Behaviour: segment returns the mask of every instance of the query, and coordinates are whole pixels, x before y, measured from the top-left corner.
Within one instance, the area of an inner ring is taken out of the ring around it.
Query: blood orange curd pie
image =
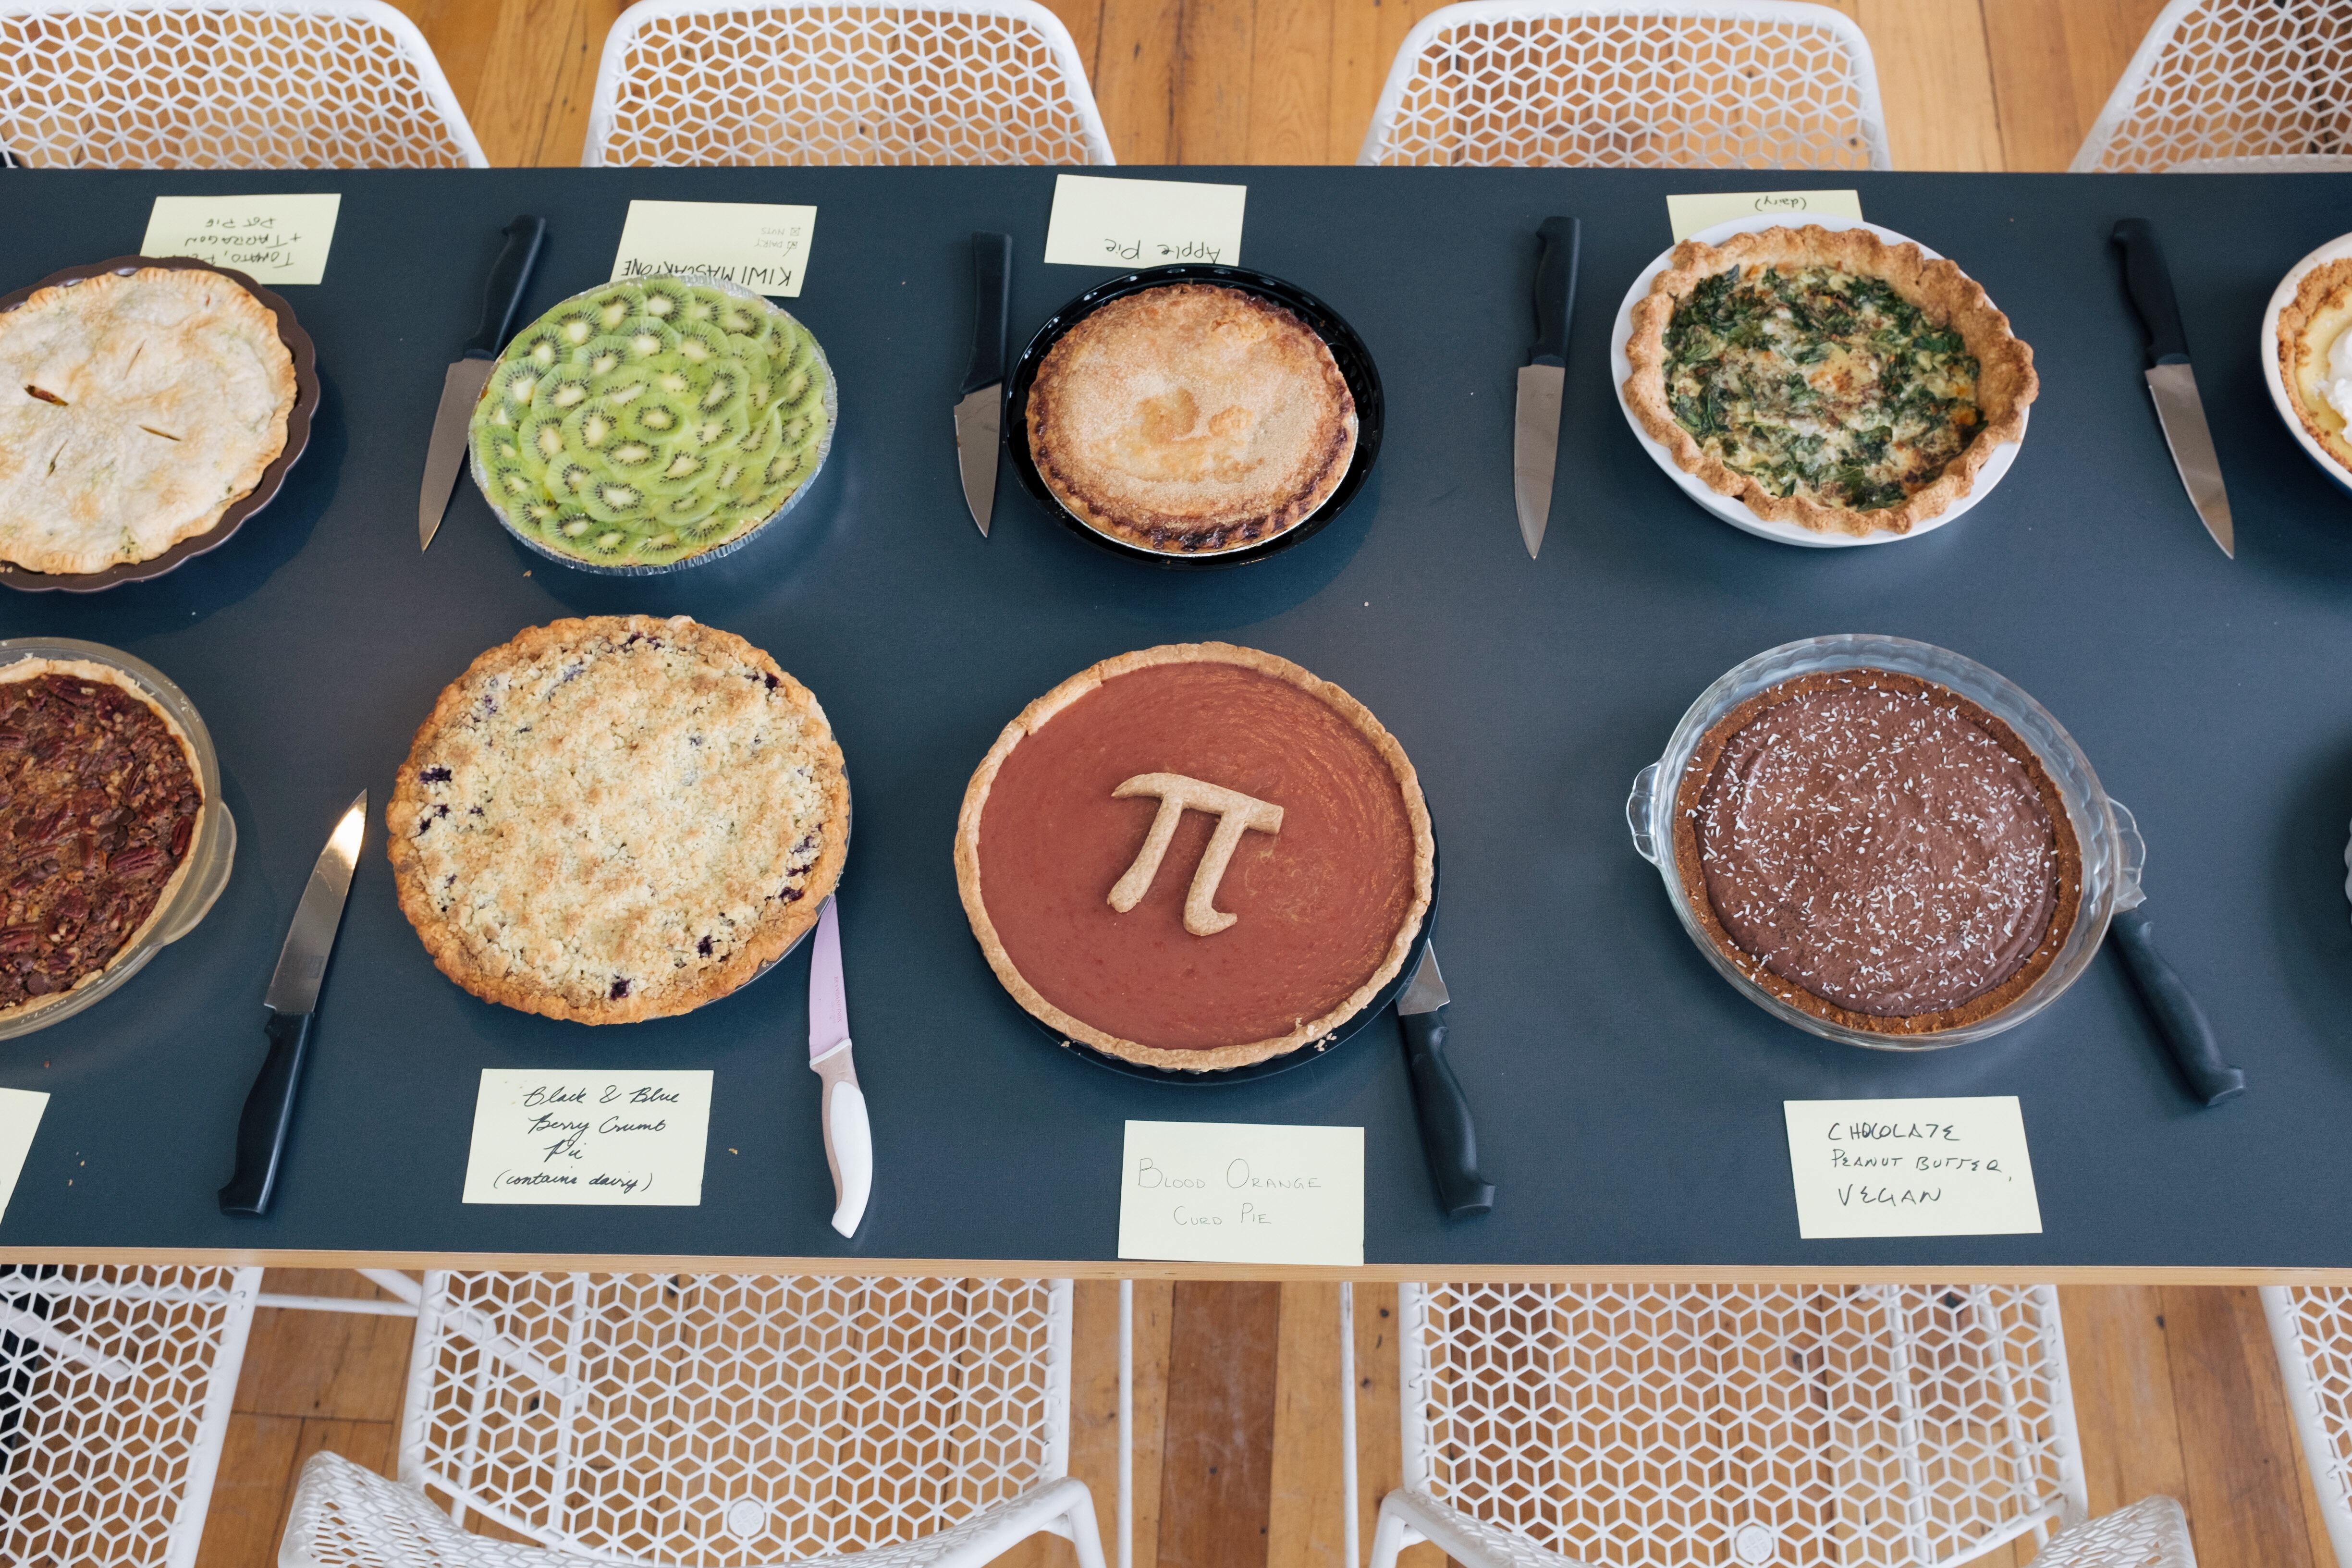
[[[1263,1062],[1326,1037],[1363,1009],[1402,969],[1433,896],[1433,842],[1419,781],[1402,747],[1360,701],[1293,663],[1259,650],[1211,643],[1153,647],[1103,661],[1054,688],[1009,723],[971,779],[959,818],[955,856],[961,900],[990,965],[1022,1006],[1065,1038],[1129,1061],[1176,1071],[1210,1072]]]

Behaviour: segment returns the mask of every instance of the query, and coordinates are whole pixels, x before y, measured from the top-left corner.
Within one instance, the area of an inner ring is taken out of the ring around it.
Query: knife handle
[[[462,349],[460,358],[497,358],[507,340],[512,321],[521,302],[544,239],[547,226],[543,218],[522,214],[503,229],[507,240],[492,269],[487,284],[479,331]]]
[[[229,1182],[218,1190],[219,1207],[224,1214],[262,1215],[269,1209],[290,1130],[296,1099],[308,1052],[315,1014],[307,1012],[289,1016],[273,1014],[266,1026],[270,1047],[243,1108],[237,1126],[235,1171]]]
[[[1422,1014],[1399,1014],[1425,1158],[1443,1208],[1451,1218],[1486,1213],[1492,1208],[1496,1189],[1477,1171],[1476,1136],[1468,1103],[1443,1052],[1447,1032],[1443,1007]]]
[[[1009,234],[982,231],[972,235],[972,248],[975,316],[971,363],[961,391],[965,395],[1005,380],[1013,243]]]
[[[836,1209],[830,1223],[845,1237],[853,1237],[862,1221],[870,1195],[873,1170],[872,1139],[866,1101],[856,1079],[849,1042],[845,1039],[814,1066],[821,1079],[823,1136],[836,1195]]]
[[[1538,229],[1541,243],[1535,292],[1538,334],[1529,363],[1565,366],[1580,251],[1580,222],[1574,217],[1553,216],[1546,218]]]
[[[2116,222],[2110,239],[2123,249],[2126,289],[2142,323],[2150,363],[2185,363],[2189,357],[2185,331],[2163,249],[2151,226],[2142,218],[2126,218]]]
[[[2209,1109],[2244,1093],[2246,1085],[2243,1070],[2224,1061],[2209,1021],[2182,980],[2153,945],[2150,921],[2137,908],[2115,914],[2110,926],[2126,967],[2167,1047],[2195,1096]]]

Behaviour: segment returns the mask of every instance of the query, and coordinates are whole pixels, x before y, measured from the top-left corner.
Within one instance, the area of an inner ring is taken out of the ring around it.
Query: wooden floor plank
[[[408,1318],[266,1308],[257,1310],[234,1406],[240,1413],[292,1417],[383,1421],[398,1419],[406,1377],[415,1321]],[[265,1275],[265,1290],[277,1293],[388,1299],[352,1270],[272,1270]]]
[[[1256,1568],[1266,1562],[1276,1360],[1282,1286],[1262,1282],[1225,1284],[1184,1280],[1175,1284],[1170,1342],[1166,1433],[1157,1543],[1159,1568]]]
[[[1271,1461],[1267,1568],[1350,1568],[1343,1555],[1342,1450],[1339,1397],[1339,1287],[1332,1284],[1283,1284],[1276,1376],[1276,1414]]]
[[[1980,0],[2005,166],[2021,172],[2065,170],[2164,0],[2068,0],[2062,6],[2046,0]]]
[[[196,1568],[259,1568],[272,1562],[290,1497],[304,1421],[298,1417],[238,1414],[231,1416],[196,1562]]]
[[[1977,0],[1834,0],[1864,30],[1876,64],[1894,163],[1899,169],[1981,171],[2003,168],[2003,153],[1983,16]]]
[[[467,110],[492,164],[562,166],[578,163],[581,158],[597,67],[605,35],[625,5],[625,0],[495,0],[498,16],[481,67],[481,86]]]
[[[2161,1289],[2151,1287],[2065,1287],[2059,1291],[2070,1374],[2074,1391],[2081,1456],[2091,1512],[2102,1515],[2156,1493],[2181,1498],[2186,1489]]]
[[[1044,0],[1047,6],[1068,30],[1090,82],[1097,68],[1097,57],[1101,39],[1103,16],[1107,0]]]
[[[1183,0],[1105,0],[1094,80],[1098,105],[1115,156],[1121,163],[1161,164],[1178,162],[1174,117],[1178,63],[1178,41]]]
[[[1179,26],[1172,118],[1174,139],[1170,161],[1191,164],[1232,164],[1250,162],[1251,85],[1255,47],[1256,0],[1183,0]],[[1268,0],[1270,11],[1288,0]]]
[[[2328,1568],[2327,1545],[2312,1541],[2306,1529],[2289,1418],[2256,1292],[2250,1288],[2163,1288],[2162,1315],[2176,1418],[2182,1436],[2183,1493],[2201,1568]]]
[[[1330,102],[1335,11],[1357,0],[1257,0],[1250,61],[1249,117],[1245,160],[1251,163],[1313,164],[1332,162]]]

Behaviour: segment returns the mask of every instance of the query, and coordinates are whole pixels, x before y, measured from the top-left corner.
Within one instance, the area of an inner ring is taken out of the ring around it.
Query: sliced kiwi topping
[[[597,564],[664,565],[724,543],[770,518],[813,475],[828,432],[826,373],[813,338],[789,316],[764,304],[677,277],[616,283],[560,306],[518,335],[504,353],[474,417],[472,437],[489,497],[513,529],[559,552]]]

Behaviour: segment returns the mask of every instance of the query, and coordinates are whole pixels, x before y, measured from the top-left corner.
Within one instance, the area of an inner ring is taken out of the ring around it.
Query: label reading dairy
[[[657,1205],[695,1206],[700,1203],[713,1074],[709,1070],[654,1070],[612,1073],[483,1068],[462,1201],[470,1204]]]
[[[1044,257],[1045,263],[1138,269],[1183,263],[1238,265],[1247,186],[1192,182],[1058,174]]]
[[[801,295],[818,208],[807,205],[632,200],[628,210],[610,279],[615,281],[667,273],[719,279],[766,296],[793,298]]]
[[[2019,1100],[2005,1097],[1784,1101],[1784,1107],[1801,1237],[1819,1238],[2040,1234],[2042,1228]]]
[[[1363,1259],[1364,1136],[1362,1128],[1129,1121],[1125,1128],[1118,1258],[1124,1259],[1180,1260],[1226,1263],[1360,1266]]]
[[[1666,198],[1673,239],[1678,243],[1696,232],[1730,221],[1761,216],[1784,217],[1798,226],[1811,218],[1826,216],[1863,221],[1857,190],[1821,190],[1817,191],[1743,192],[1671,195]]]
[[[339,215],[340,194],[248,196],[157,196],[140,252],[148,257],[185,257],[241,272],[265,286],[315,285],[322,281]]]

